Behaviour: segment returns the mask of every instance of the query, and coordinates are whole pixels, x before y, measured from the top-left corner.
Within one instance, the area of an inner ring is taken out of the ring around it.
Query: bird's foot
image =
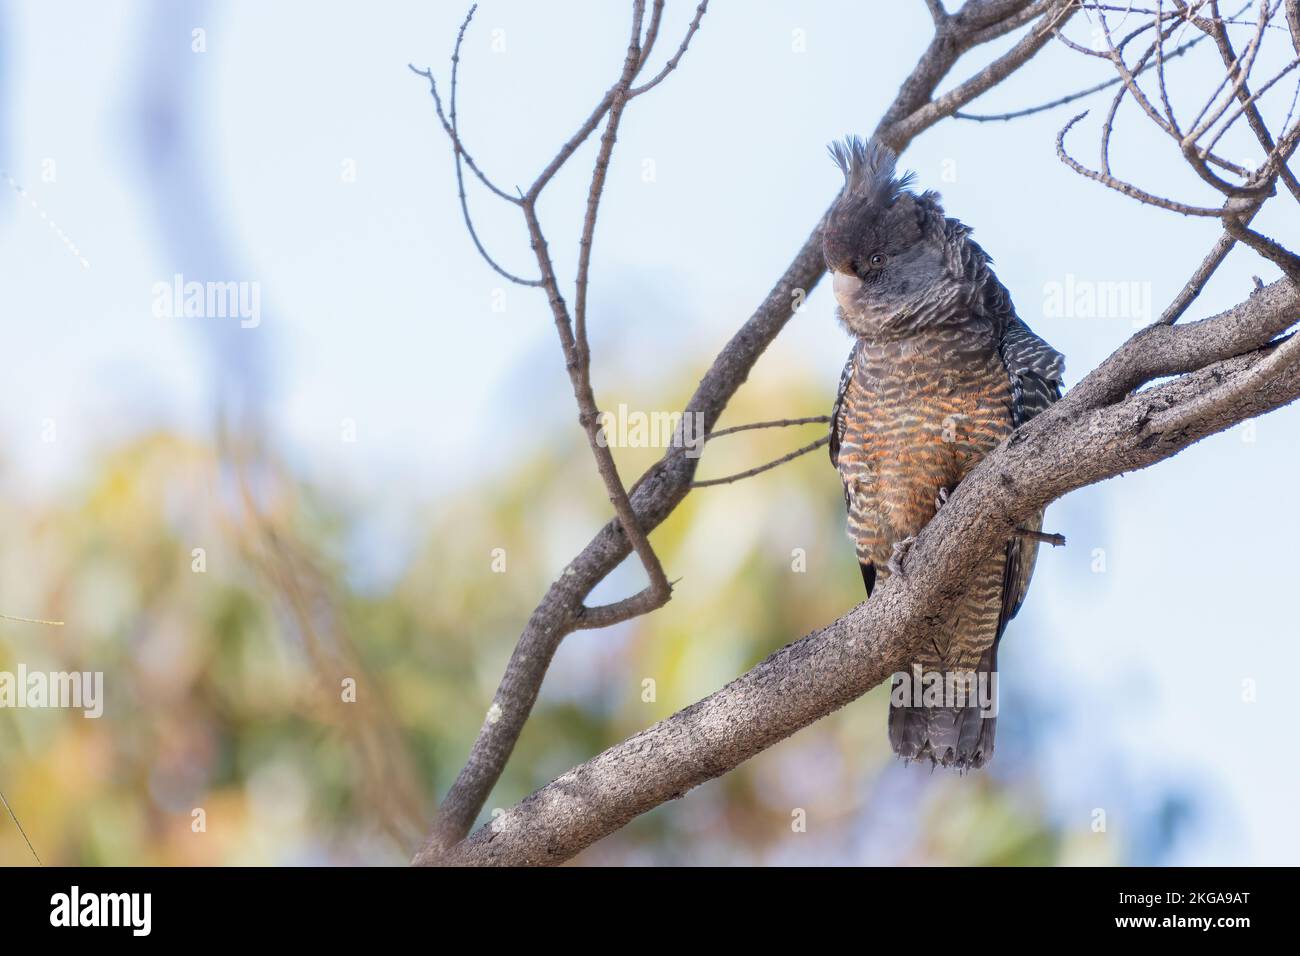
[[[950,496],[950,490],[941,486],[938,490],[936,500],[936,510],[941,509],[947,502]]]
[[[916,540],[916,536],[910,536],[894,543],[892,553],[887,563],[887,567],[891,574],[904,579],[906,575],[904,565],[907,554]]]

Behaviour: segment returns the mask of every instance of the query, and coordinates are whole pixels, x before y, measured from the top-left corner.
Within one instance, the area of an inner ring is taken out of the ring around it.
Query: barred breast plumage
[[[923,529],[946,497],[980,460],[1013,430],[1059,397],[1064,360],[1018,318],[1007,292],[990,270],[991,261],[959,221],[945,217],[934,192],[917,196],[907,191],[908,177],[895,178],[893,155],[878,145],[852,140],[834,151],[846,175],[845,190],[827,220],[825,250],[843,322],[856,335],[832,417],[831,456],[843,480],[849,524],[868,593],[888,575],[897,549]],[[895,677],[889,723],[890,742],[899,756],[963,768],[982,766],[992,754],[996,720],[982,705],[922,696],[922,685],[908,686],[919,675],[936,675],[947,691],[955,675],[967,675],[973,691],[995,693],[996,651],[1006,623],[1020,607],[1032,573],[1037,545],[1018,536],[979,566],[932,641],[918,653],[911,673]],[[1026,524],[1037,530],[1041,514]]]

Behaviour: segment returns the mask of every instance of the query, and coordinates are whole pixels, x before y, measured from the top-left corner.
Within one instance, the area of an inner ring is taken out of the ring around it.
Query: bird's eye
[[[877,253],[870,257],[870,262],[873,267],[879,267],[883,265],[885,261],[885,255]]]

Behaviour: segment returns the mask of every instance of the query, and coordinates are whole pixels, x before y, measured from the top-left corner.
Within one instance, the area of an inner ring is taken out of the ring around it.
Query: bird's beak
[[[832,275],[832,289],[837,302],[841,308],[849,309],[854,302],[855,298],[861,287],[863,281],[853,274],[834,271]]]

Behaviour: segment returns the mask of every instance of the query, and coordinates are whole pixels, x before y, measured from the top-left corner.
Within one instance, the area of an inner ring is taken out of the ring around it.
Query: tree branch
[[[796,450],[769,462],[726,477],[693,481],[691,488],[700,488],[725,484],[730,484],[768,471],[829,444],[830,436],[826,435]]]
[[[500,776],[536,700],[553,655],[565,636],[577,629],[617,623],[650,609],[654,600],[650,589],[625,601],[598,608],[584,607],[585,597],[625,559],[632,549],[619,517],[605,526],[550,586],[522,632],[468,758],[439,809],[430,837],[416,859],[424,863],[437,862],[440,853],[466,836]],[[1076,0],[971,0],[956,14],[948,16],[901,87],[873,134],[901,152],[916,136],[1010,75],[1039,51],[1057,28],[1077,10]],[[793,315],[795,299],[806,295],[823,276],[822,223],[818,223],[758,308],[719,353],[683,412],[701,416],[706,432],[712,428],[761,355]],[[675,447],[635,482],[628,496],[635,526],[647,534],[659,525],[692,489],[697,460]],[[1026,16],[1043,18],[1011,51],[938,100],[931,100],[935,90],[962,54],[1027,22]],[[520,200],[526,211],[548,181],[597,126],[613,105],[617,86],[608,92],[581,128],[567,142]],[[533,242],[544,245],[539,226]],[[694,32],[695,20],[681,48]]]
[[[508,810],[436,860],[451,865],[528,865],[561,863],[639,815],[719,775],[867,692],[906,664],[959,593],[968,574],[1015,530],[1017,523],[1072,490],[1167,459],[1198,440],[1300,398],[1300,363],[1295,339],[1218,360],[1214,343],[1225,337],[1248,343],[1252,332],[1289,325],[1300,318],[1300,290],[1283,279],[1224,314],[1201,322],[1200,349],[1158,355],[1153,365],[1188,369],[1180,378],[1128,395],[1112,405],[1098,405],[1088,397],[1122,390],[1119,371],[1134,354],[1151,351],[1151,339],[1140,332],[1116,353],[1096,389],[1075,391],[1015,432],[965,479],[913,544],[907,578],[890,579],[872,598],[829,625],[781,649],[719,691],[578,766]]]

